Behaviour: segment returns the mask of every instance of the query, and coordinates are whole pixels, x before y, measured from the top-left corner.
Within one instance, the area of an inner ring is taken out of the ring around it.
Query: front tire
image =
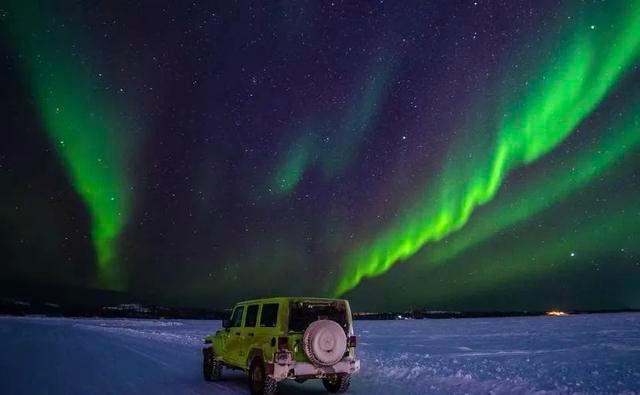
[[[338,375],[328,378],[323,379],[323,384],[326,389],[329,393],[345,393],[349,388],[351,379],[351,375],[347,374]]]
[[[203,350],[203,376],[205,381],[215,381],[219,380],[222,374],[222,366],[221,362],[216,359],[215,353],[211,347],[207,349]]]
[[[263,361],[259,358],[255,358],[250,367],[249,372],[249,381],[251,393],[253,395],[274,395],[277,391],[278,384],[273,378],[266,375]]]

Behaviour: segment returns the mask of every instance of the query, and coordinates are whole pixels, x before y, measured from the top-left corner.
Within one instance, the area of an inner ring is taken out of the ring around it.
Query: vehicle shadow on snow
[[[278,390],[278,395],[303,395],[326,394],[328,393],[319,380],[310,380],[304,383],[298,383],[288,380],[281,383]],[[248,382],[248,377],[238,374],[239,375],[227,376],[223,376],[220,380],[213,383],[209,383],[206,385],[213,385],[235,391],[239,389],[245,389],[247,394],[249,393]]]
[[[291,381],[287,381],[281,384],[280,383],[278,394],[281,395],[292,395],[315,394],[327,394],[326,388],[324,388],[319,380],[312,380],[302,384]]]

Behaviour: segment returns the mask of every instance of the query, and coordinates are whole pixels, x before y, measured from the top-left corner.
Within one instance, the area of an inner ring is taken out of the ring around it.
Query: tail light
[[[286,350],[288,347],[288,337],[278,337],[278,349],[281,350]]]
[[[347,342],[348,347],[356,347],[357,343],[357,339],[356,336],[350,336],[348,339],[348,344]]]

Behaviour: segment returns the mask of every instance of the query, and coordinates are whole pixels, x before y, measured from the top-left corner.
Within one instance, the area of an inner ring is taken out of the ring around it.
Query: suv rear
[[[223,368],[240,369],[249,373],[252,394],[274,394],[277,390],[278,383],[286,379],[292,379],[301,382],[311,379],[322,379],[325,388],[332,393],[347,392],[352,374],[359,370],[360,364],[355,355],[356,339],[354,335],[351,311],[348,301],[339,299],[288,297],[244,301],[235,305],[230,320],[224,320],[222,329],[205,338],[203,353],[203,370],[205,380],[214,381],[220,378]]]

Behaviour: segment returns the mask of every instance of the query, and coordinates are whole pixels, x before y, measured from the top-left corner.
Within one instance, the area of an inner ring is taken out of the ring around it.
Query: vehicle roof
[[[310,297],[296,297],[289,296],[285,297],[274,297],[258,299],[248,300],[238,302],[234,305],[246,304],[265,303],[278,303],[289,300],[297,300],[322,301],[333,301],[348,302],[344,299],[334,298]]]

